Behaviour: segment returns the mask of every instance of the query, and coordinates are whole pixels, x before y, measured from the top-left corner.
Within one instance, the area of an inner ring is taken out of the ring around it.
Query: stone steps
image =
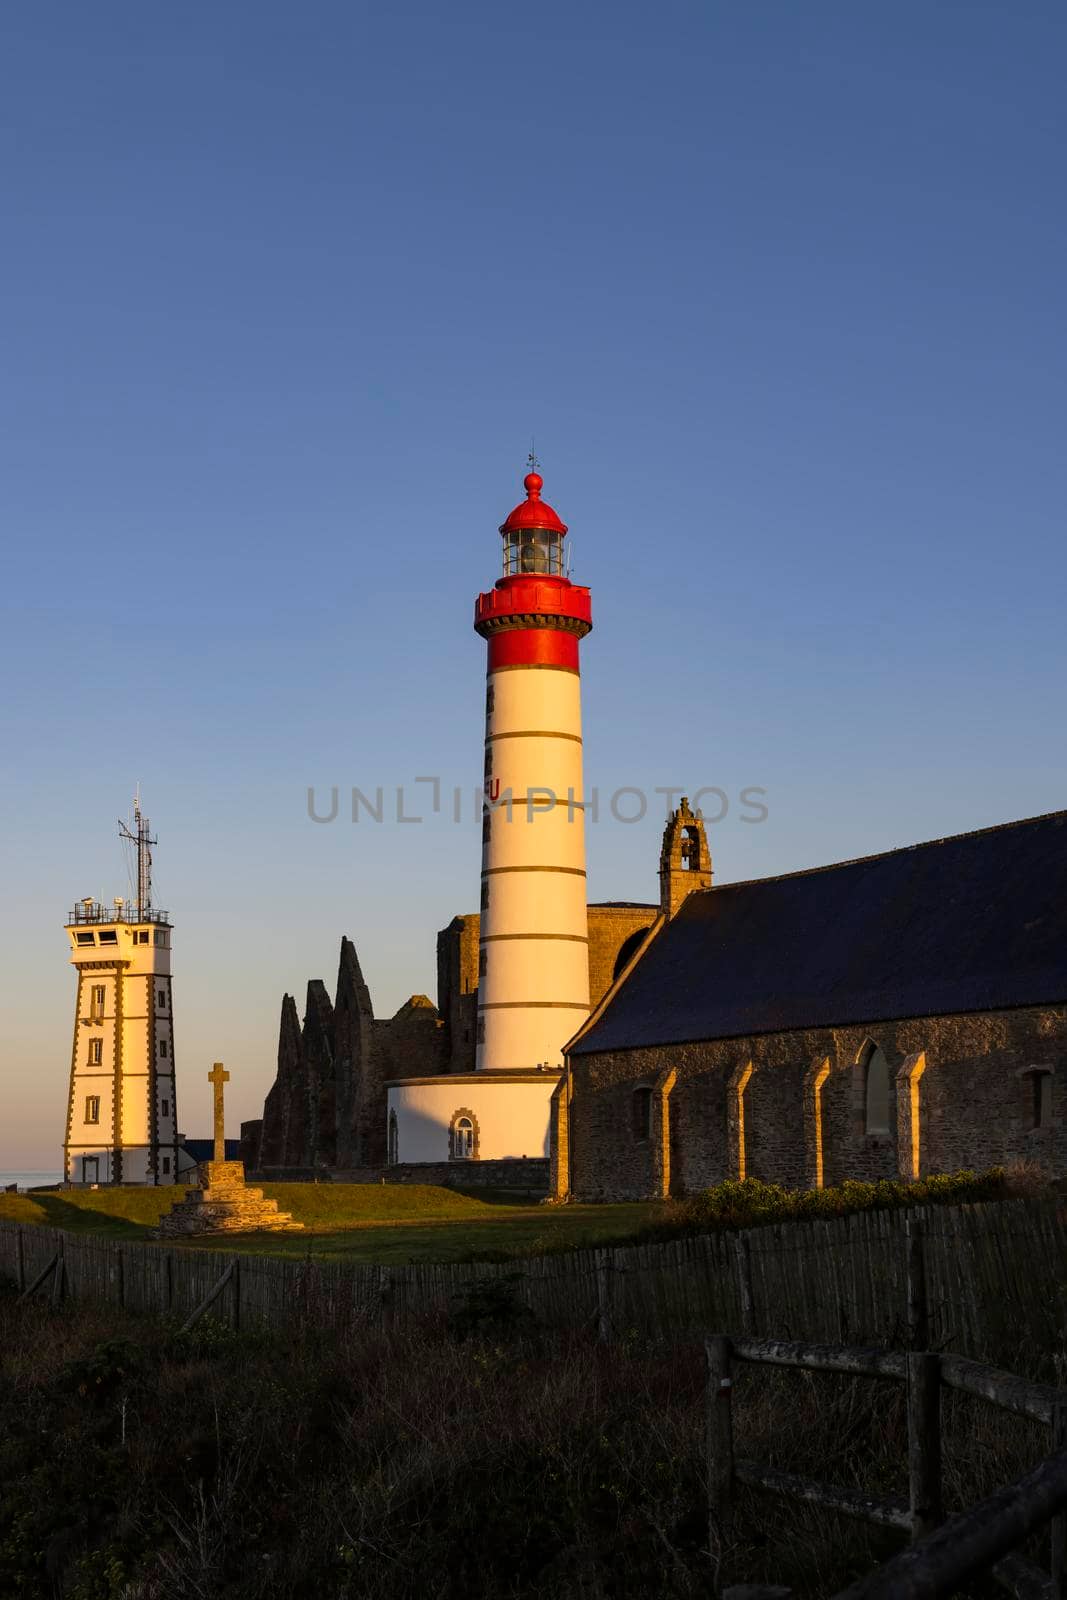
[[[279,1211],[277,1201],[265,1197],[261,1189],[248,1187],[244,1181],[244,1168],[241,1162],[205,1162],[199,1169],[200,1183],[195,1187],[187,1189],[183,1198],[175,1203],[170,1212],[161,1217],[157,1232],[158,1237],[165,1238],[216,1233],[231,1233],[299,1231],[304,1226],[293,1219],[291,1214]]]

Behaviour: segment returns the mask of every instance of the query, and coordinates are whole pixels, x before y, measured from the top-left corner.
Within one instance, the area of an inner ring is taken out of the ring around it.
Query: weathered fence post
[[[114,1263],[111,1273],[112,1280],[117,1286],[116,1300],[121,1310],[125,1305],[124,1258],[121,1246],[117,1245],[114,1248]]]
[[[932,1532],[943,1520],[941,1493],[940,1362],[939,1355],[927,1352],[910,1352],[907,1356],[907,1385],[909,1504],[911,1515],[911,1538],[914,1543]]]
[[[160,1288],[161,1310],[164,1315],[169,1314],[172,1308],[173,1292],[172,1253],[168,1250],[161,1251],[160,1262]]]
[[[1057,1597],[1062,1597],[1067,1576],[1067,1516],[1062,1511],[1052,1518],[1050,1526],[1051,1542],[1051,1573],[1053,1592]],[[1056,1403],[1053,1408],[1051,1433],[1053,1451],[1058,1452],[1067,1448],[1067,1403]]]
[[[391,1322],[390,1312],[392,1304],[393,1292],[391,1274],[389,1267],[382,1265],[379,1270],[379,1284],[378,1288],[381,1326],[383,1332],[389,1329]]]
[[[750,1246],[747,1236],[739,1231],[735,1236],[735,1245],[742,1330],[747,1335],[755,1334],[755,1317]]]
[[[23,1293],[25,1286],[24,1241],[23,1231],[20,1226],[16,1233],[16,1282],[19,1295]]]
[[[61,1257],[58,1251],[23,1292],[20,1300],[28,1300],[46,1280],[52,1271],[56,1269]]]
[[[601,1342],[610,1342],[613,1336],[612,1284],[611,1280],[612,1266],[611,1252],[607,1248],[596,1251],[597,1304],[598,1322],[598,1337]]]
[[[929,1325],[925,1267],[924,1228],[921,1220],[910,1216],[906,1222],[907,1258],[907,1316],[909,1345],[914,1350],[925,1350],[929,1344]]]
[[[241,1322],[241,1265],[240,1258],[235,1256],[232,1261],[232,1322],[235,1333],[240,1330]]]
[[[61,1238],[52,1284],[51,1295],[51,1304],[54,1309],[61,1303],[64,1288],[65,1262],[63,1243]]]
[[[731,1515],[734,1477],[732,1408],[731,1343],[726,1336],[715,1336],[705,1341],[707,1376],[705,1408],[708,1491],[708,1525],[709,1551],[712,1564],[712,1593],[717,1597],[722,1594],[724,1545]]]
[[[236,1266],[236,1258],[234,1258],[227,1267],[208,1293],[186,1320],[179,1331],[183,1335],[191,1330],[213,1304],[230,1282],[234,1274]]]

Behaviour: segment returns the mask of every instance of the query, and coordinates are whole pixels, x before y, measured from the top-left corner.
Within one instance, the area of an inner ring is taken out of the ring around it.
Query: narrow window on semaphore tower
[[[528,499],[501,528],[503,539],[503,568],[505,576],[527,574],[563,576],[563,536],[566,531],[554,512],[540,501],[543,480],[537,472],[529,472],[524,481]]]

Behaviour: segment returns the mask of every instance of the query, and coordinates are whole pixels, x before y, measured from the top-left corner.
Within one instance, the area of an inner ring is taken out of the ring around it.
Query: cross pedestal
[[[243,1161],[226,1161],[224,1114],[224,1085],[231,1078],[221,1062],[216,1062],[207,1076],[214,1089],[214,1160],[199,1165],[197,1186],[186,1191],[184,1199],[176,1203],[168,1214],[161,1217],[157,1237],[170,1237],[222,1232],[287,1231],[302,1228],[302,1223],[294,1222],[290,1214],[280,1212],[276,1200],[266,1199],[261,1189],[246,1187]]]

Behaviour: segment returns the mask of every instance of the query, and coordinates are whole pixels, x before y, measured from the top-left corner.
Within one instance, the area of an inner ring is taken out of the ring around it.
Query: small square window
[[[479,977],[484,977],[487,972],[487,951],[484,946],[480,949],[479,956]]]
[[[159,1009],[166,1009],[167,998],[165,990],[161,989],[157,991],[157,1001]]]
[[[166,942],[166,936],[164,931],[156,928],[154,936],[154,942],[156,946],[165,946]]]
[[[93,1020],[102,1020],[104,1013],[106,990],[104,985],[93,985],[91,995],[91,1009],[90,1014]]]
[[[165,1117],[169,1115],[169,1100],[165,1098],[161,1102],[161,1115]]]
[[[489,905],[489,883],[487,879],[482,881],[481,887],[480,906],[481,910],[487,910]]]
[[[161,1059],[167,1058],[168,1054],[168,1042],[166,1038],[161,1038],[158,1042],[158,1054]]]
[[[99,936],[99,941],[101,945],[116,945],[118,941],[117,932],[113,930],[101,930]]]
[[[89,1051],[88,1056],[89,1064],[94,1065],[98,1065],[102,1064],[102,1040],[99,1038],[94,1038],[89,1041]]]
[[[477,1023],[477,1043],[485,1043],[485,1021],[484,1017],[479,1017]]]
[[[90,931],[77,931],[75,937],[77,945],[82,946],[95,945],[95,934]]]
[[[137,935],[138,942],[142,944],[147,944],[149,940],[148,930],[140,930]]]
[[[98,1124],[100,1112],[100,1096],[87,1096],[85,1103],[85,1119],[86,1124]]]
[[[170,1174],[171,1166],[171,1158],[165,1155],[162,1159],[162,1171],[165,1176]]]

